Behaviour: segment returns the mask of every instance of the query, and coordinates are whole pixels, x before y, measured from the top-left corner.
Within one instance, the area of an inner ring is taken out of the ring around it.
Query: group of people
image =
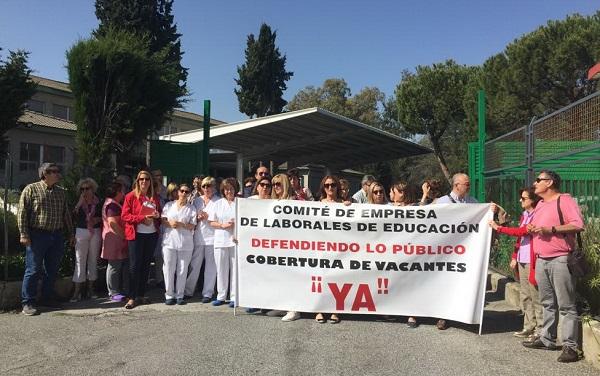
[[[452,191],[443,196],[441,181],[433,179],[423,182],[420,197],[418,187],[402,182],[393,183],[388,192],[373,176],[365,175],[361,182],[361,188],[351,197],[349,181],[330,175],[323,176],[316,196],[306,187],[302,186],[298,170],[294,169],[272,176],[267,167],[258,166],[254,176],[246,179],[241,188],[236,178],[227,178],[218,183],[214,177],[195,176],[192,187],[186,183],[162,185],[160,172],[139,171],[131,187],[127,181],[117,179],[105,188],[106,198],[102,203],[96,194],[98,187],[92,178],[83,178],[76,187],[81,195],[73,211],[68,208],[65,190],[57,185],[60,179],[60,170],[55,164],[45,163],[39,169],[40,181],[26,186],[20,198],[18,220],[22,245],[26,245],[26,269],[23,281],[22,296],[23,314],[28,315],[38,314],[36,303],[52,307],[58,304],[53,300],[52,287],[64,249],[64,233],[72,234],[76,257],[73,279],[75,285],[72,301],[80,300],[86,283],[89,297],[95,297],[98,255],[108,262],[106,277],[109,298],[116,302],[124,301],[126,310],[149,302],[146,291],[152,259],[161,266],[165,290],[165,305],[181,305],[194,295],[203,265],[201,301],[216,306],[228,303],[230,307],[236,306],[236,239],[234,234],[236,197],[255,199],[304,200],[341,203],[348,205],[364,203],[402,206],[441,203],[477,203],[476,199],[469,196],[470,182],[466,174],[458,173],[451,178]],[[523,329],[514,335],[529,338],[523,344],[529,348],[556,349],[557,314],[563,317],[563,352],[559,358],[561,362],[577,361],[578,319],[575,303],[575,278],[568,271],[566,261],[568,253],[574,249],[574,234],[583,230],[583,221],[577,204],[569,195],[560,193],[560,178],[554,171],[540,171],[534,187],[521,190],[521,201],[524,211],[518,228],[503,227],[492,221],[490,225],[498,232],[519,237],[511,267],[518,269],[521,283],[521,299],[525,316]],[[316,313],[315,320],[320,323],[340,323],[339,314]],[[42,301],[36,302],[37,281],[43,275]],[[301,317],[299,312],[286,312],[282,321],[294,321]],[[410,328],[418,327],[416,317],[409,317],[407,323]],[[447,322],[440,318],[436,325],[439,330],[447,329]],[[261,310],[253,307],[245,309],[250,313]]]

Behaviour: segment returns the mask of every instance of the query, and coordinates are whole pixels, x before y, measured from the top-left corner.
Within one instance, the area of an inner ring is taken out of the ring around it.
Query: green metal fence
[[[485,160],[483,174],[479,168],[480,147],[477,142],[469,143],[469,171],[472,182],[471,192],[479,192],[479,188],[483,185],[486,201],[497,202],[517,218],[520,211],[518,191],[521,187],[531,185],[536,173],[543,168],[557,171],[563,180],[561,189],[574,196],[587,216],[600,217],[600,91],[529,124],[485,143],[484,150]]]
[[[165,177],[170,181],[181,183],[185,182],[191,183],[195,175],[199,174],[202,170],[202,142],[198,143],[180,143],[168,141],[154,140],[151,143],[151,164],[153,169],[160,169]]]

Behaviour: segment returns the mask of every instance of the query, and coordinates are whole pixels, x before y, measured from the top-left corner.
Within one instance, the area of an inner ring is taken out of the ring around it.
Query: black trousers
[[[158,232],[152,233],[136,233],[136,239],[132,241],[128,241],[129,275],[129,285],[128,298],[133,299],[145,296],[146,286],[148,279],[150,266],[158,238]]]

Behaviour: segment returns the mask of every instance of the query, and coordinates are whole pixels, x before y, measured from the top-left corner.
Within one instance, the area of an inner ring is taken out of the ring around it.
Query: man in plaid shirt
[[[26,248],[26,267],[23,279],[22,296],[23,314],[30,316],[37,315],[36,300],[38,280],[43,274],[42,299],[39,304],[52,308],[59,308],[53,297],[53,286],[64,251],[64,231],[72,238],[73,234],[73,227],[71,213],[68,208],[65,189],[57,185],[61,178],[60,169],[54,163],[43,163],[39,169],[40,181],[27,185],[23,191],[20,198],[17,218],[20,235],[20,241]]]

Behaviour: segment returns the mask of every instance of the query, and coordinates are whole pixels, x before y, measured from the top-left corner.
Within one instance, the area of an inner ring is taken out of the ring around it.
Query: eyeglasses
[[[81,187],[80,190],[81,191],[91,190],[91,187],[87,186],[85,187]]]
[[[49,169],[45,171],[49,174],[59,174],[60,172],[60,170],[58,169]]]
[[[181,189],[179,191],[180,193],[189,194],[190,192],[189,190]]]
[[[270,188],[271,186],[271,184],[267,183],[259,183],[260,186],[266,188]]]
[[[524,201],[530,199],[529,197],[525,197],[521,196],[520,199],[520,201]]]
[[[274,182],[272,185],[276,187],[281,187],[282,185],[282,183],[280,182]]]
[[[141,177],[137,179],[139,180],[137,181],[149,181],[152,179],[148,178]]]
[[[270,174],[267,172],[259,172],[258,175],[261,176],[267,176]]]
[[[384,191],[382,190],[374,190],[373,193],[375,195],[380,195],[384,194]]]
[[[553,179],[547,178],[536,178],[535,181],[536,183],[540,183],[542,181],[551,180]]]
[[[325,186],[323,187],[328,189],[331,188],[336,188],[337,186],[337,184],[335,183],[330,183],[332,184],[326,183],[322,185]]]

